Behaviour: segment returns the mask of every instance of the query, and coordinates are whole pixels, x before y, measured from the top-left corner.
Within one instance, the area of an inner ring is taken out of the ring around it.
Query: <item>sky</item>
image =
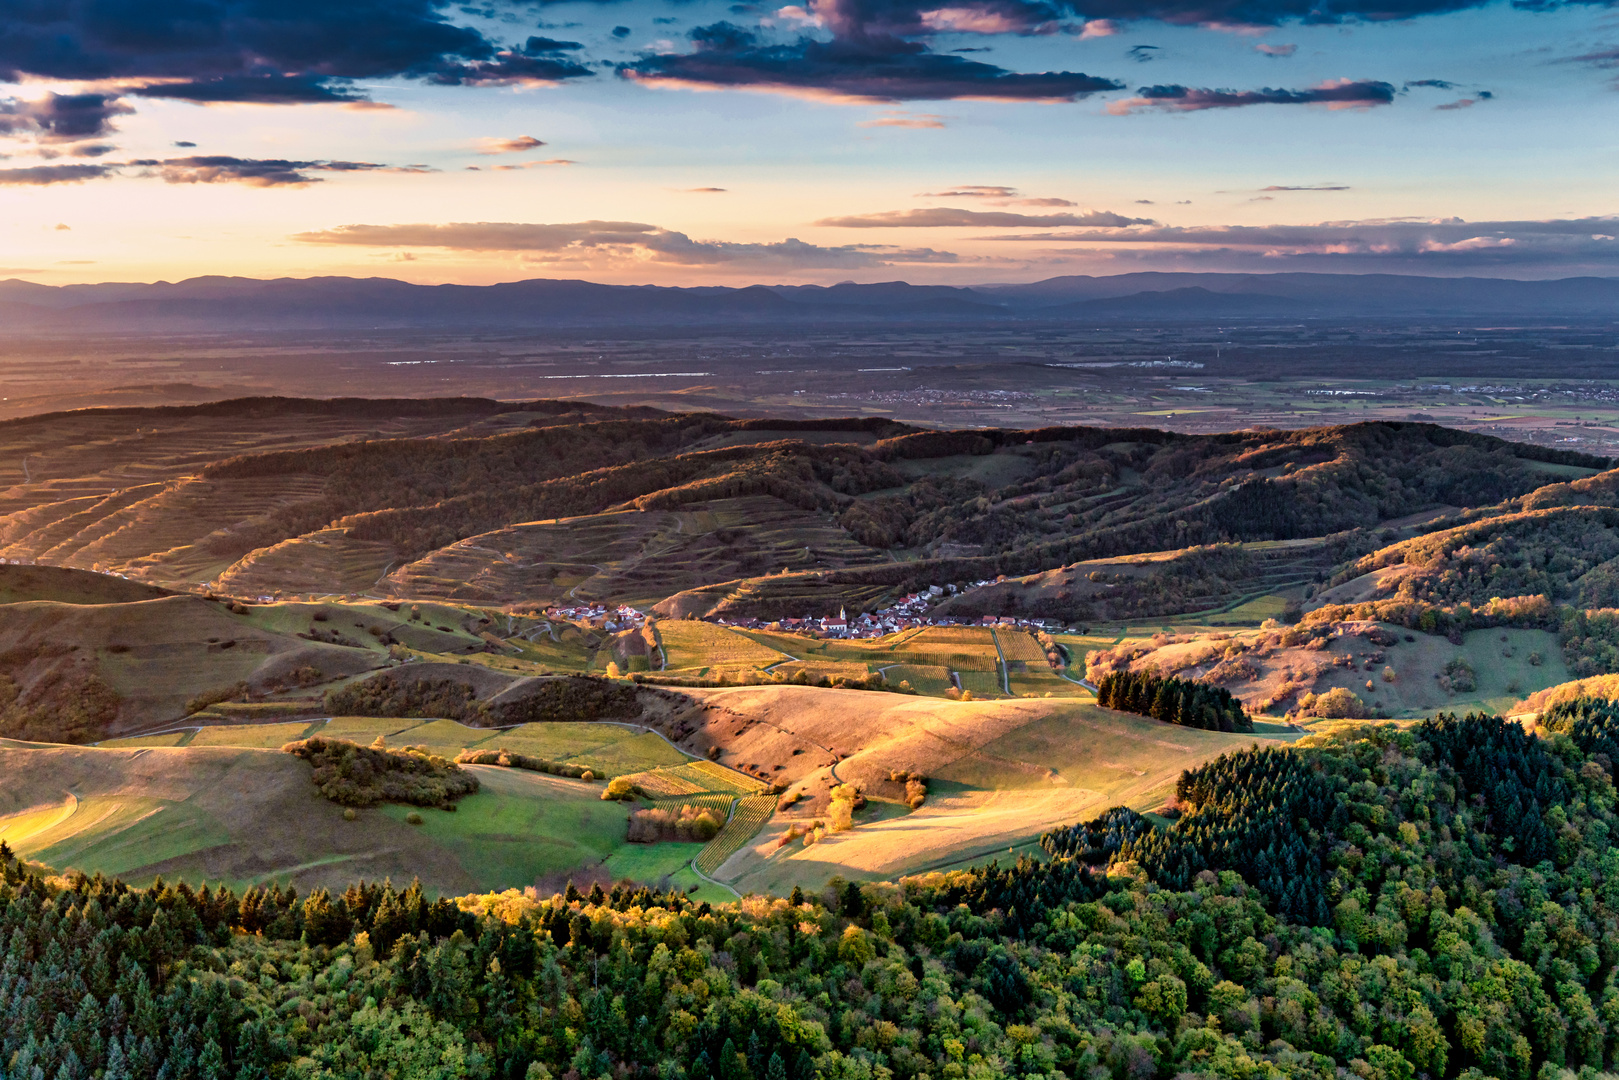
[[[346,275],[476,284],[540,277],[677,285],[868,281],[967,284],[1150,270],[1383,273],[1539,278],[1619,273],[1619,9],[1597,2],[1440,0],[810,0],[785,6],[724,0],[470,0],[0,0],[0,276],[51,284],[168,280],[213,274],[259,277]]]

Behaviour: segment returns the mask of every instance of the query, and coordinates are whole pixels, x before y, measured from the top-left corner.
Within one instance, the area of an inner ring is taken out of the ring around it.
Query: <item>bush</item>
[[[1368,712],[1361,698],[1346,688],[1335,688],[1316,696],[1310,711],[1317,717],[1336,719],[1359,719],[1367,717]]]
[[[722,824],[712,809],[686,804],[676,810],[659,807],[635,811],[630,818],[627,840],[636,843],[653,843],[663,840],[691,842],[706,842],[718,834]]]
[[[1443,669],[1443,674],[1449,681],[1449,687],[1452,692],[1470,692],[1476,689],[1476,672],[1464,657],[1457,656],[1447,663]]]
[[[455,763],[416,747],[393,750],[318,736],[284,745],[282,750],[309,762],[314,768],[312,779],[324,797],[347,807],[366,807],[388,802],[449,808],[456,799],[479,790],[478,780]]]
[[[594,778],[589,770],[582,766],[513,752],[501,749],[467,749],[460,752],[455,759],[458,764],[492,765],[511,768],[515,768],[574,778]]]
[[[343,809],[343,820],[352,822],[357,820],[358,815],[355,809],[351,807]]]
[[[412,810],[406,816],[406,823],[413,825],[422,825],[424,821],[422,816],[419,812]]]
[[[622,776],[611,779],[601,795],[602,800],[632,800],[635,796],[634,786],[628,776]]]

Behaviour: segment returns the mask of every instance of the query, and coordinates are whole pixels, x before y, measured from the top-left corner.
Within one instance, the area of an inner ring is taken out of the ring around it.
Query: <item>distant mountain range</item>
[[[384,278],[260,279],[206,276],[175,282],[47,286],[19,280],[0,281],[0,330],[13,333],[213,331],[445,327],[557,328],[614,325],[662,326],[718,324],[1039,321],[1058,322],[1446,317],[1619,317],[1619,278],[1580,277],[1546,281],[1389,275],[1137,273],[1103,277],[1064,276],[1033,283],[969,287],[915,286],[906,283],[725,287],[617,286],[574,280],[533,279],[487,286],[420,285]]]

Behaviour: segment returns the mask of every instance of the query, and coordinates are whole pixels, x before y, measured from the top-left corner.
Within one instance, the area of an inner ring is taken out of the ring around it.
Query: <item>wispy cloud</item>
[[[1129,217],[1106,211],[1089,211],[1078,214],[1033,215],[994,211],[976,211],[948,208],[928,208],[826,218],[814,223],[822,227],[863,228],[1013,227],[1018,226],[1052,227],[1075,226],[1099,228],[1120,228],[1128,226],[1155,224],[1149,219]]]
[[[947,126],[942,116],[936,114],[914,113],[892,111],[888,114],[860,122],[859,127],[883,127],[921,129],[942,129]]]
[[[527,135],[511,138],[484,138],[477,141],[476,145],[479,153],[490,156],[531,151],[547,145],[544,141],[532,136]]]

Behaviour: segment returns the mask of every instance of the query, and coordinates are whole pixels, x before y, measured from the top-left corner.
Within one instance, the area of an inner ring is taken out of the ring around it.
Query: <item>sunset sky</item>
[[[1154,269],[1380,272],[1529,277],[1617,273],[1619,249],[1619,10],[1600,4],[1476,4],[1448,0],[813,0],[805,6],[713,2],[436,3],[417,0],[0,0],[0,274],[44,283],[335,274],[481,283],[542,276],[669,284],[910,280],[961,284]]]

